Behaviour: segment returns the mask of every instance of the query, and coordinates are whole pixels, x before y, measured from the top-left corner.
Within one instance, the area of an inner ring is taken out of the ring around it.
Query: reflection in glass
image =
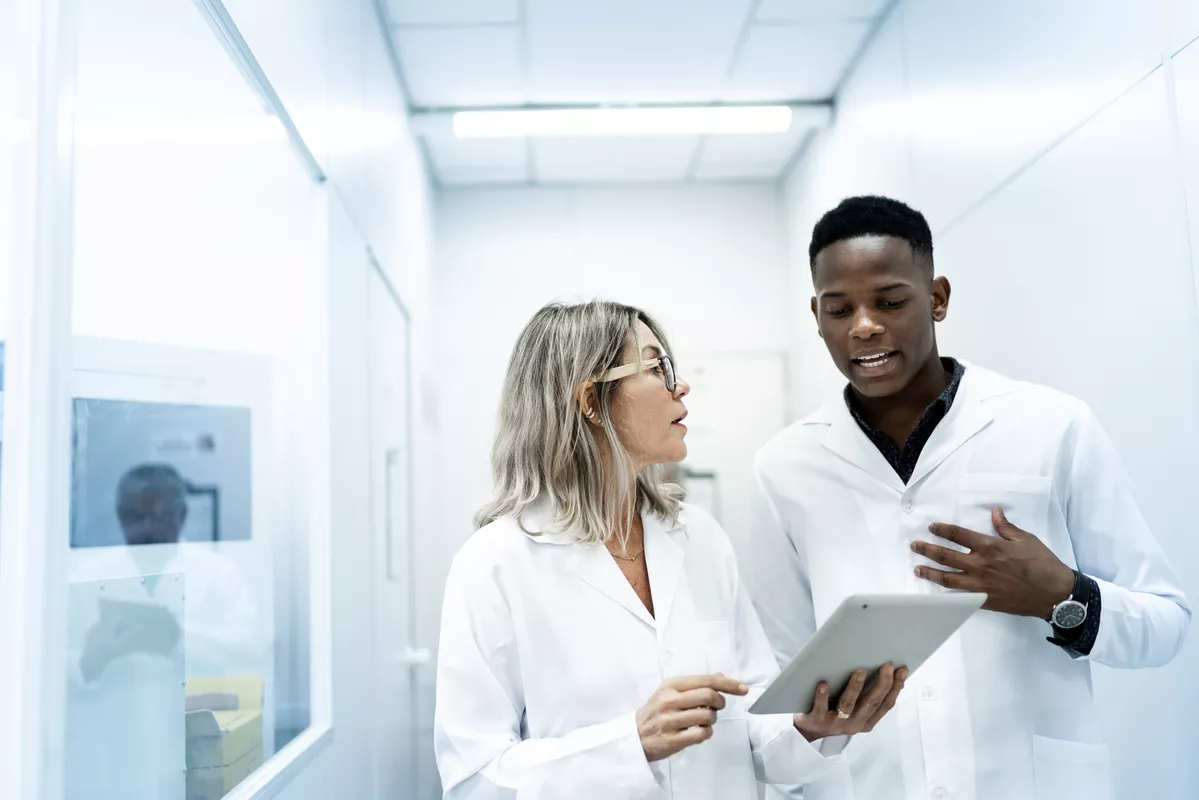
[[[250,409],[88,399],[74,401],[74,464],[71,545],[77,547],[249,540],[251,536],[251,414]],[[111,512],[114,494],[118,505],[115,518]]]
[[[186,591],[177,612],[180,697],[159,707],[158,723],[177,731],[179,747],[171,752],[179,783],[154,789],[155,762],[147,762],[137,788],[156,800],[212,800],[223,796],[310,724],[308,547],[325,487],[320,437],[323,370],[312,365],[325,340],[326,198],[289,145],[285,130],[240,69],[200,4],[181,0],[80,0],[78,10],[72,311],[74,420],[70,573],[74,585],[119,581],[136,603],[163,605],[164,580],[178,576]],[[80,652],[67,671],[81,692],[120,692],[109,676],[152,659],[144,635],[140,652],[113,646],[81,668],[88,629],[103,620],[84,606],[70,610]],[[123,730],[105,716],[72,716],[72,741],[100,741]],[[149,616],[143,621],[164,636],[170,626]]]

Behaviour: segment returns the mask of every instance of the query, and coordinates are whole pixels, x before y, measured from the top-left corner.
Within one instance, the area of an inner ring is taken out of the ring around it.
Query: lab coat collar
[[[993,418],[988,401],[1017,390],[1021,384],[963,361],[966,368],[958,394],[946,418],[939,424],[922,452],[908,486],[916,485],[963,445],[990,424]],[[864,471],[899,494],[903,494],[908,488],[889,463],[853,418],[843,398],[839,395],[806,420],[805,424],[829,426],[823,441],[825,447],[852,465]]]
[[[647,508],[642,509],[645,553],[655,614],[651,616],[614,560],[602,545],[582,545],[573,531],[554,529],[554,510],[548,500],[541,500],[521,516],[522,527],[531,534],[530,540],[538,544],[563,546],[576,545],[566,551],[567,566],[582,580],[632,613],[651,628],[658,628],[667,620],[681,579],[686,552],[686,515],[682,510],[674,524],[662,519]]]

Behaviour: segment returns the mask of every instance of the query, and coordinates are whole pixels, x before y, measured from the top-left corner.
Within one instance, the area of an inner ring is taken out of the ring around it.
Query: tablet
[[[804,713],[810,711],[817,686],[823,680],[829,684],[832,701],[841,693],[855,669],[866,668],[872,673],[888,662],[907,667],[910,675],[977,611],[986,600],[986,594],[953,592],[932,594],[853,595],[844,600],[831,616],[751,707],[750,712],[755,714]]]
[[[175,649],[181,634],[180,622],[169,608],[156,602],[130,599],[99,598],[100,624],[108,627],[115,636],[135,636],[138,651],[164,654],[169,654]]]

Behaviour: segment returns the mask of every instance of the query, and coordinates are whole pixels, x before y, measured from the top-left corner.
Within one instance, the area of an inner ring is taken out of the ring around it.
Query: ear
[[[943,277],[938,277],[933,280],[932,285],[932,317],[935,322],[942,322],[947,318],[951,291],[951,285],[947,278]]]
[[[810,306],[812,314],[816,322],[818,335],[823,339],[823,333],[820,328],[819,323],[819,318],[817,298],[814,295],[811,299]]]
[[[588,380],[579,386],[576,392],[576,398],[580,411],[589,423],[598,426],[600,422],[598,411],[598,400],[594,380]]]

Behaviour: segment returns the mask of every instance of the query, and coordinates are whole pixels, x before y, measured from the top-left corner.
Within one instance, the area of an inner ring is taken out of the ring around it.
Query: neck
[[[945,391],[952,379],[952,375],[946,371],[935,346],[929,359],[908,385],[897,393],[884,397],[870,398],[859,393],[851,388],[866,420],[880,429],[914,427],[930,404]]]

